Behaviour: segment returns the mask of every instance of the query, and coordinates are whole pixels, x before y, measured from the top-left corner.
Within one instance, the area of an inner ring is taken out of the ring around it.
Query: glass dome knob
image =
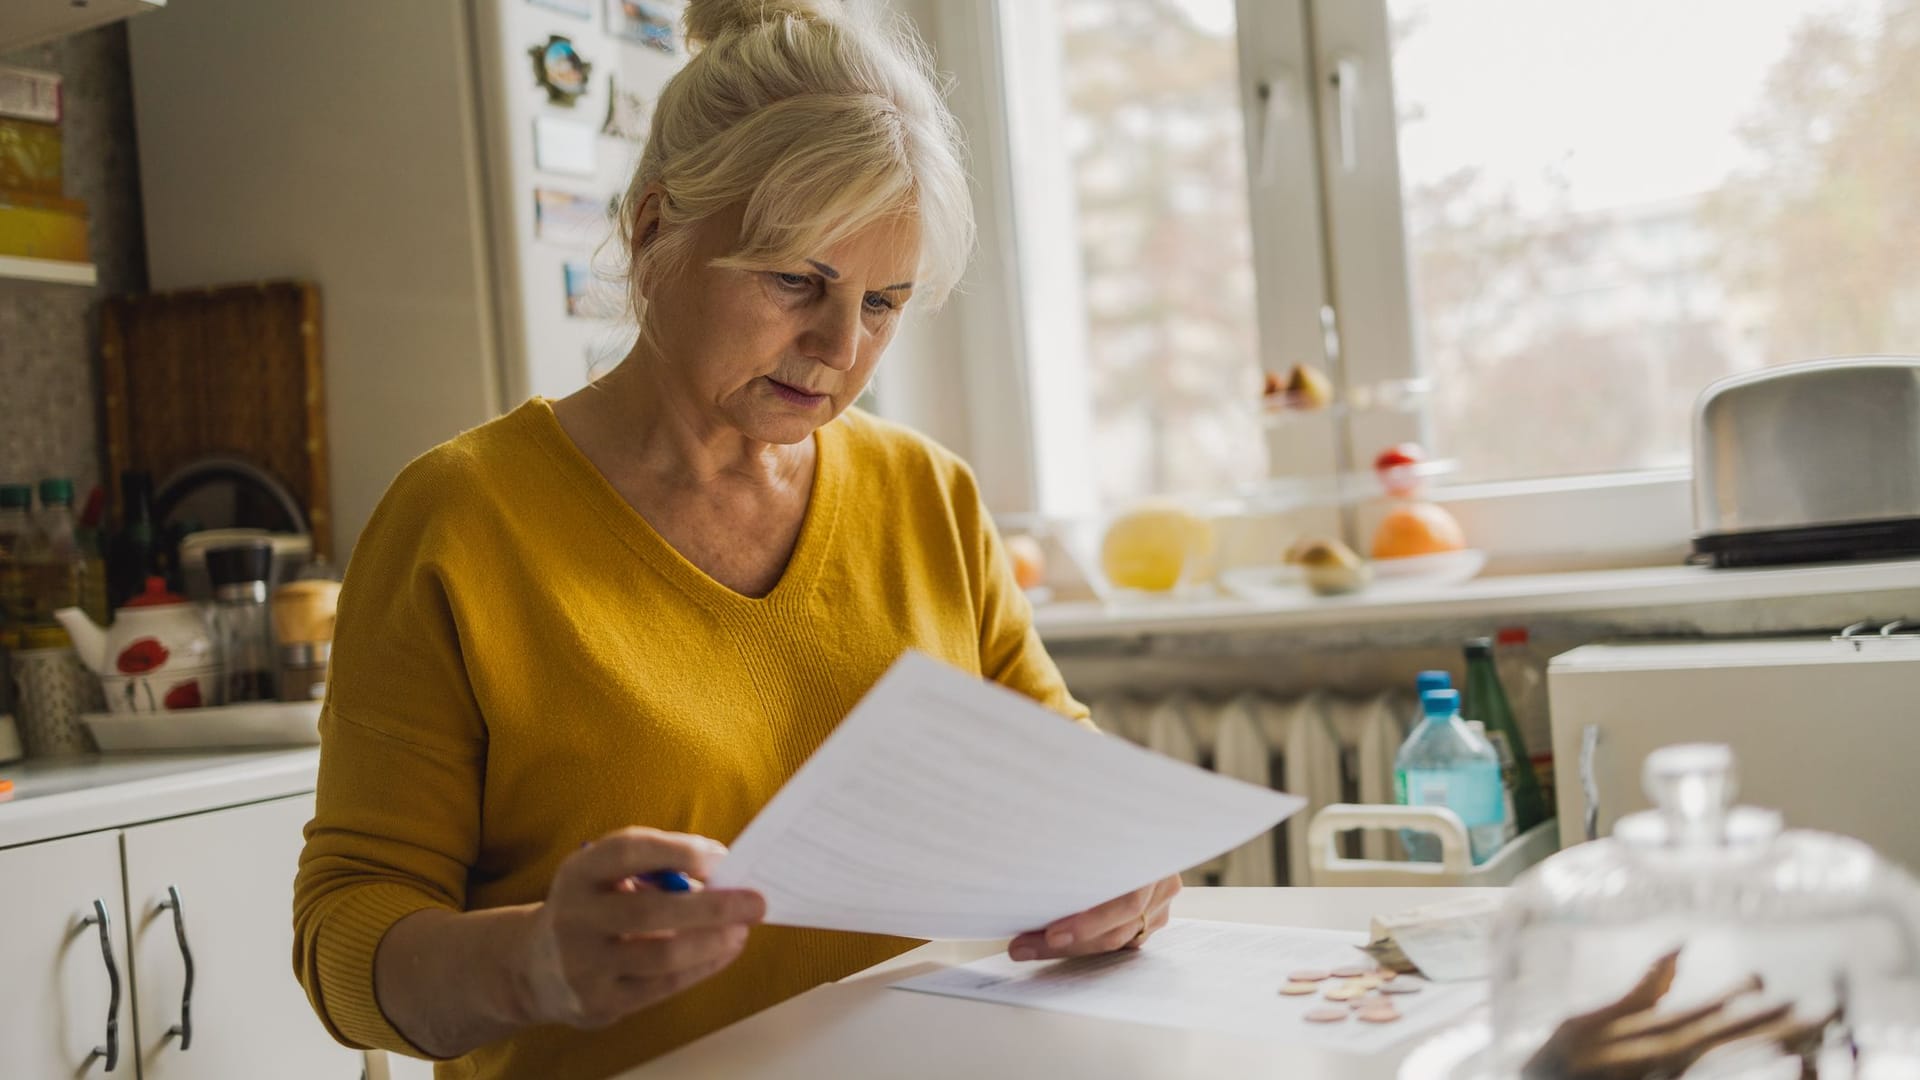
[[[1725,820],[1737,793],[1737,773],[1731,748],[1722,744],[1681,744],[1655,750],[1647,757],[1643,769],[1643,789],[1666,824],[1668,843],[1674,846],[1717,844],[1725,839]]]

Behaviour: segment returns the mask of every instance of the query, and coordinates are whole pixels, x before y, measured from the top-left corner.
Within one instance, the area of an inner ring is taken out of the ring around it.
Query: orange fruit
[[[1017,584],[1023,589],[1034,589],[1044,582],[1046,574],[1046,562],[1044,552],[1040,544],[1033,536],[1017,534],[1006,538],[1006,548],[1010,558]]]
[[[1463,531],[1454,517],[1439,505],[1426,502],[1407,502],[1395,507],[1382,521],[1375,534],[1372,547],[1372,558],[1382,560],[1430,555],[1465,550],[1466,543]]]

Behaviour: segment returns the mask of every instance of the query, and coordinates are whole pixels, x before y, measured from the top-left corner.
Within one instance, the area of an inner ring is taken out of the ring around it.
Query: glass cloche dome
[[[1441,1076],[1587,1080],[1658,1076],[1811,1078],[1920,1077],[1920,894],[1911,878],[1856,840],[1820,832],[1784,829],[1776,812],[1734,805],[1736,767],[1729,747],[1700,744],[1664,748],[1648,756],[1642,781],[1655,808],[1619,820],[1612,837],[1566,849],[1520,877],[1509,892],[1496,936],[1489,1016],[1472,1052],[1459,1054]],[[1402,1076],[1419,1074],[1417,1052]]]

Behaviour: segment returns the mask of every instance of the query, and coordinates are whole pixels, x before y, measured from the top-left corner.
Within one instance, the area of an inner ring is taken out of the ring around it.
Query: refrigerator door
[[[1657,747],[1684,742],[1718,742],[1732,746],[1738,761],[1739,803],[1781,810],[1789,827],[1821,829],[1859,838],[1908,869],[1920,869],[1920,834],[1908,810],[1920,775],[1920,641],[1912,637],[1875,641],[1792,640],[1584,647],[1553,659],[1548,672],[1562,847],[1609,834],[1618,818],[1649,806],[1640,784],[1642,762]]]
[[[666,81],[684,65],[688,53],[675,25],[672,32],[638,41],[643,26],[627,15],[628,5],[607,0],[482,0],[474,5],[475,55],[488,182],[488,208],[505,398],[509,407],[531,395],[561,397],[574,391],[624,358],[634,339],[624,281],[625,256],[608,209],[625,190],[642,148],[645,127]],[[577,57],[586,67],[583,92],[573,97],[546,89],[538,56]],[[677,15],[677,8],[655,6],[644,10]]]

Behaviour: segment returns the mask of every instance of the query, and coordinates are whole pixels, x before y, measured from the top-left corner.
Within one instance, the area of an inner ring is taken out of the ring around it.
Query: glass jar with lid
[[[223,704],[276,700],[274,646],[268,597],[273,548],[263,539],[208,548],[205,558],[214,596],[212,620],[221,661]]]
[[[1592,1079],[1656,1076],[1824,1078],[1920,1076],[1920,894],[1911,878],[1858,841],[1828,833],[1785,829],[1777,812],[1735,805],[1736,765],[1727,746],[1699,744],[1658,749],[1646,761],[1642,781],[1655,808],[1619,820],[1611,838],[1576,846],[1551,857],[1516,881],[1501,912],[1486,1022],[1441,1036],[1408,1059],[1402,1077]]]

